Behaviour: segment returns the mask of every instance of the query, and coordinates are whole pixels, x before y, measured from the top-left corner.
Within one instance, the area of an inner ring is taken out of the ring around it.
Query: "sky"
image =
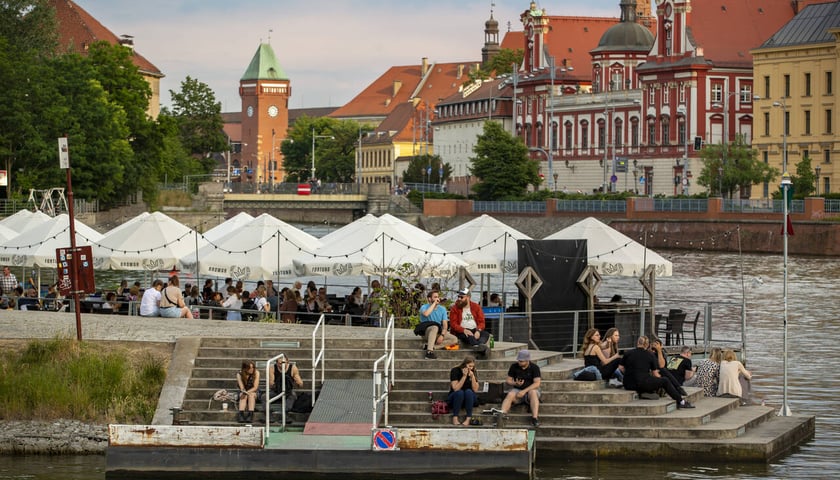
[[[480,61],[484,38],[484,23],[489,17],[492,5],[494,18],[499,22],[501,42],[507,29],[522,30],[519,14],[528,9],[531,0],[312,0],[74,0],[117,36],[134,35],[135,49],[165,73],[161,85],[161,102],[165,107],[170,101],[169,90],[177,91],[187,75],[209,85],[225,112],[240,111],[239,81],[261,42],[270,43],[291,84],[290,108],[333,107],[344,105],[393,65],[419,65],[424,56],[431,62]],[[556,0],[537,2],[549,15],[620,16],[619,0]]]

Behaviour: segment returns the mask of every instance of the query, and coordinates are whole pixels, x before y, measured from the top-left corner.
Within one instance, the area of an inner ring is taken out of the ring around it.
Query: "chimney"
[[[422,57],[421,70],[421,76],[425,76],[429,68],[428,61],[428,57]]]
[[[402,84],[403,83],[399,80],[394,80],[393,84],[393,88],[392,97],[396,97],[397,94],[401,88]]]
[[[459,64],[457,70],[457,77],[455,78],[459,79],[463,76],[464,66],[463,64]]]
[[[124,35],[121,35],[119,40],[119,44],[128,48],[132,50],[134,49],[134,37],[130,35],[122,34]]]

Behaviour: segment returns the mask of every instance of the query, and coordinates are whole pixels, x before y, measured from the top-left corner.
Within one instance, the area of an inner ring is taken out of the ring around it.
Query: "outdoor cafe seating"
[[[684,340],[683,336],[686,313],[680,309],[670,309],[668,315],[658,314],[655,316],[656,330],[656,334],[660,339],[664,334],[665,340],[665,346],[680,345]]]

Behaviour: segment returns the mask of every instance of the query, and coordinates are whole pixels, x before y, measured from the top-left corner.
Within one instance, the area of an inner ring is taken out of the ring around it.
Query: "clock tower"
[[[288,126],[288,104],[291,93],[290,82],[280,65],[271,46],[265,43],[261,43],[240,81],[239,93],[242,101],[242,154],[241,161],[250,181],[258,185],[258,189],[269,188],[275,183],[282,182],[284,176],[280,147],[281,143],[286,137]]]

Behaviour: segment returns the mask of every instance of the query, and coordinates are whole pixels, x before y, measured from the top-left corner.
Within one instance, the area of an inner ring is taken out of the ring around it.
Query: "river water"
[[[840,275],[840,258],[790,257],[788,264],[788,392],[789,406],[794,414],[816,415],[816,436],[788,456],[768,464],[715,464],[695,462],[689,457],[677,462],[640,462],[568,459],[537,455],[538,480],[633,478],[705,479],[710,478],[735,479],[840,478],[837,451],[840,446],[840,415],[835,408],[837,381],[825,366],[840,362],[840,323],[835,320],[828,306],[830,298],[837,298],[833,283]],[[783,296],[783,260],[781,256],[727,254],[699,252],[670,252],[666,254],[674,264],[674,276],[656,280],[657,305],[682,306],[693,312],[702,302],[728,302],[739,305],[744,298],[747,306],[747,366],[754,374],[753,387],[755,396],[778,408],[782,402],[782,358],[784,305]],[[0,479],[100,480],[104,478],[105,462],[102,456],[64,456],[60,457],[0,457]],[[715,316],[712,339],[740,338],[740,316],[735,310]],[[640,296],[640,286],[635,279],[605,278],[603,289],[631,298]]]

